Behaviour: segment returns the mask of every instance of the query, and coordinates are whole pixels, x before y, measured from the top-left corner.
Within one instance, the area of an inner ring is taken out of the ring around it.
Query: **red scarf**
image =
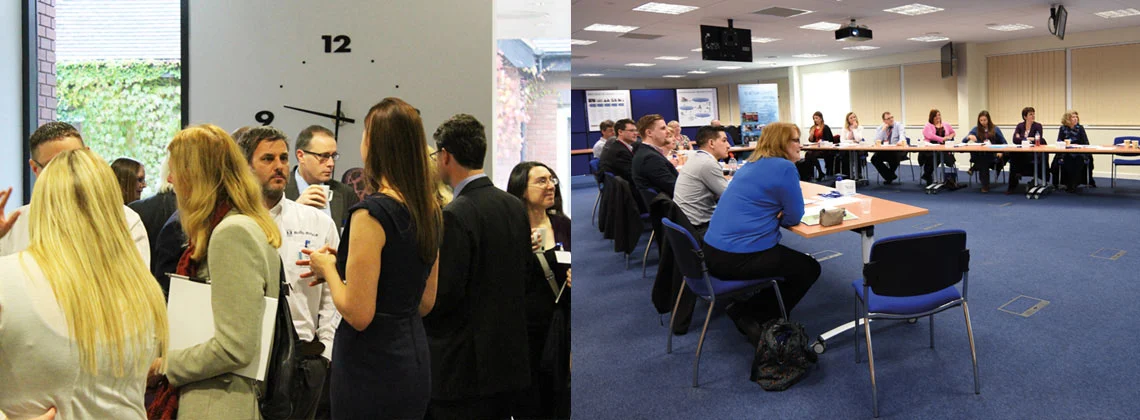
[[[171,385],[164,375],[159,380],[153,392],[153,399],[147,406],[147,420],[173,419],[177,417],[179,394],[178,388]],[[197,275],[198,268],[201,261],[193,260],[192,256],[196,247],[192,237],[186,249],[181,256],[176,270],[177,274],[189,277],[193,277]],[[207,237],[211,234],[226,214],[234,208],[228,199],[222,199],[216,206],[211,218]]]

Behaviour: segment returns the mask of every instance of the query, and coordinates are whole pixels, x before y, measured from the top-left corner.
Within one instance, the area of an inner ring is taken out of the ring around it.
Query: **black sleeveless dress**
[[[337,329],[334,342],[330,382],[330,398],[332,417],[336,419],[356,419],[423,418],[430,400],[431,384],[429,348],[418,308],[434,260],[425,262],[419,257],[415,229],[409,212],[403,204],[383,194],[373,194],[351,208],[349,214],[359,209],[364,209],[384,227],[386,242],[381,254],[381,271],[378,280],[375,317],[365,331],[357,331],[348,323],[342,321]],[[344,226],[344,234],[337,258],[337,269],[344,277],[352,228],[350,216]]]

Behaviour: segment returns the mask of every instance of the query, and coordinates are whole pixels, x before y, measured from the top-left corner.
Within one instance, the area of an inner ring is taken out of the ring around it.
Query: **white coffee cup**
[[[326,200],[326,209],[330,202],[331,204],[333,191],[331,190],[329,185],[322,185],[316,185],[320,189]]]
[[[532,247],[537,244],[538,249],[542,249],[545,245],[546,241],[546,233],[547,229],[543,227],[532,229]]]

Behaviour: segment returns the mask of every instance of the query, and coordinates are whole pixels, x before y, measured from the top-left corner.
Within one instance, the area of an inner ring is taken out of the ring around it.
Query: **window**
[[[843,118],[851,108],[849,76],[847,70],[815,73],[807,73],[802,76],[802,95],[801,126],[813,126],[812,116],[817,110],[823,114],[825,123],[829,126],[839,128],[843,127]]]

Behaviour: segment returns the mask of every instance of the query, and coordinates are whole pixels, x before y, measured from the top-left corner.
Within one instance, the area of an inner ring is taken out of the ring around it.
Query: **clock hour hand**
[[[285,108],[294,110],[319,116],[349,123],[355,123],[355,119],[345,118],[347,117],[333,115],[320,112],[303,109],[286,105],[283,105]]]

